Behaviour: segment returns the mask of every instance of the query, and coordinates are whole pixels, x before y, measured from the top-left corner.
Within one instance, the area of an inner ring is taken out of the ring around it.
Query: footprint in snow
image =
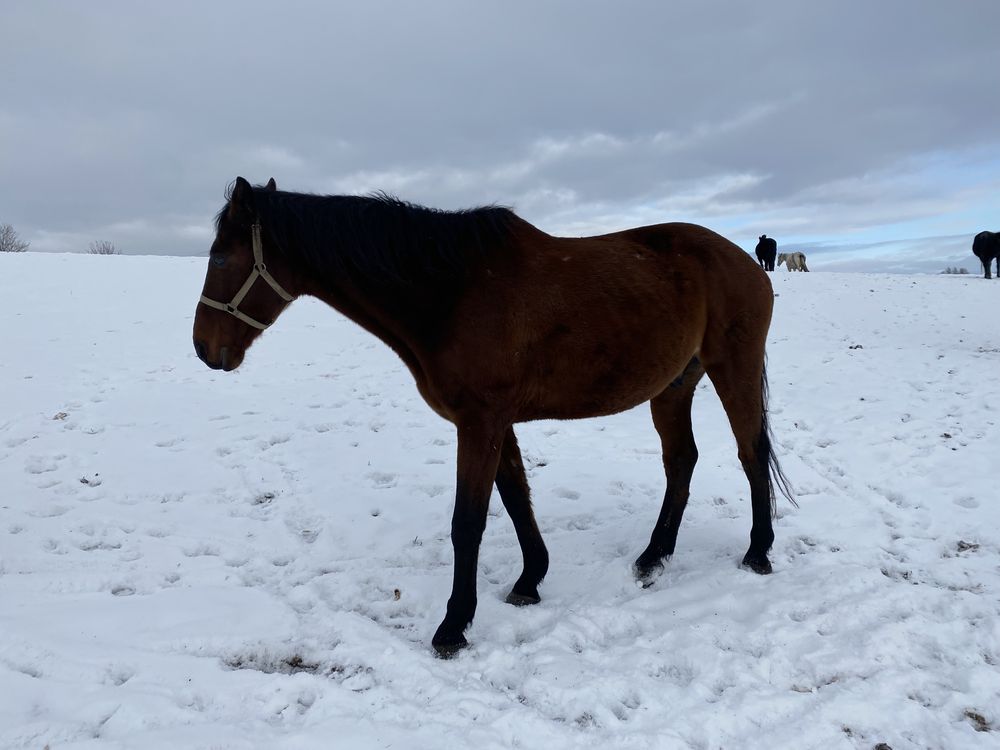
[[[136,672],[133,668],[122,665],[109,665],[106,670],[105,683],[118,687],[122,686],[132,678]]]
[[[60,461],[67,457],[64,455],[59,455],[55,456],[33,456],[28,458],[25,463],[25,469],[27,473],[38,475],[51,472],[58,470]]]
[[[199,543],[194,545],[186,547],[182,551],[185,556],[193,558],[196,557],[208,557],[219,556],[221,553],[218,547],[205,543]]]
[[[391,473],[377,472],[370,472],[366,475],[368,479],[372,481],[376,488],[383,489],[393,487],[397,484],[397,475]]]
[[[423,485],[416,488],[418,489],[429,497],[437,497],[446,493],[449,488],[443,485]]]
[[[304,515],[303,516],[286,518],[285,523],[290,532],[301,539],[308,544],[313,543],[318,537],[322,529],[322,522],[320,517]]]
[[[50,554],[63,555],[67,553],[68,551],[65,545],[61,541],[50,538],[43,541],[41,545],[42,549]]]
[[[277,435],[263,441],[258,441],[257,447],[262,451],[265,451],[277,445],[280,445],[288,442],[292,439],[290,434],[283,434],[281,435]]]
[[[37,518],[51,518],[60,516],[68,512],[69,508],[68,506],[56,505],[47,505],[34,510],[27,511],[27,515]]]

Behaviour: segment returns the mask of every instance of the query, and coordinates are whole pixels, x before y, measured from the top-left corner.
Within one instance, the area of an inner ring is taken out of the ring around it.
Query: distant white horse
[[[804,253],[800,252],[793,252],[789,253],[782,253],[777,256],[777,265],[785,264],[789,271],[797,271],[808,272],[809,270],[806,264],[806,257]]]

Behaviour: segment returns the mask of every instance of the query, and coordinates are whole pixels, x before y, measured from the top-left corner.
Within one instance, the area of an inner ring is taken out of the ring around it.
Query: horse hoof
[[[457,639],[436,638],[432,641],[432,645],[438,657],[444,659],[449,659],[453,657],[468,646],[468,642],[463,636],[459,635]]]
[[[772,565],[766,556],[756,557],[751,557],[748,553],[743,560],[741,566],[752,571],[760,575],[766,575],[773,573]]]
[[[649,588],[657,581],[664,571],[665,567],[663,563],[659,561],[648,565],[642,565],[637,561],[633,567],[634,573],[637,581],[642,588]]]
[[[537,594],[525,594],[517,593],[512,590],[505,599],[505,602],[518,607],[532,605],[540,603],[541,599]]]

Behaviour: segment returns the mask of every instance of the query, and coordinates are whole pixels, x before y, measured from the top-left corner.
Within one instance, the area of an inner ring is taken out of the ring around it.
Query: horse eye
[[[211,262],[217,267],[223,267],[225,264],[225,256],[218,254],[214,254],[210,256]]]

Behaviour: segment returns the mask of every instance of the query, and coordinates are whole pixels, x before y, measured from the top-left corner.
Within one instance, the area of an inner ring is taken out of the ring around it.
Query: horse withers
[[[985,272],[984,278],[991,279],[991,263],[995,260],[997,268],[997,277],[1000,278],[1000,233],[986,231],[982,231],[975,236],[972,249],[974,254],[978,257],[982,264]]]
[[[708,374],[727,412],[750,491],[753,524],[742,564],[756,573],[771,573],[773,485],[789,493],[773,451],[768,421],[765,346],[774,297],[767,275],[737,246],[704,227],[680,223],[644,227],[596,237],[568,239],[548,235],[501,206],[446,213],[415,206],[388,196],[320,196],[278,191],[273,181],[256,188],[238,177],[219,215],[193,331],[195,352],[210,367],[229,371],[240,365],[248,348],[292,300],[305,294],[319,298],[378,337],[401,357],[427,405],[457,429],[457,482],[451,530],[455,574],[445,615],[431,643],[444,656],[466,645],[464,632],[475,614],[477,561],[493,484],[514,525],[524,566],[506,601],[520,605],[540,602],[538,587],[548,570],[549,556],[537,526],[514,424],[531,420],[591,417],[616,413],[648,400],[661,445],[667,488],[649,543],[634,564],[637,577],[649,583],[673,553],[698,454],[691,428],[691,407],[697,383]]]

